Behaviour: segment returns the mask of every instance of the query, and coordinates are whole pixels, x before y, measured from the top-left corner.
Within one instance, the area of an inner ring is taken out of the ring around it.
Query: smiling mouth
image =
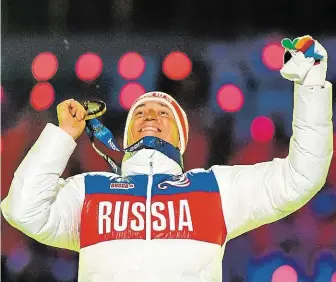
[[[151,131],[160,132],[162,131],[158,128],[150,126],[146,127],[145,127],[139,130],[139,132]]]

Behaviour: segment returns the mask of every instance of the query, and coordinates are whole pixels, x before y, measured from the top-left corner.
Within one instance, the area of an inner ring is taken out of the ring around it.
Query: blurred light
[[[328,175],[327,182],[331,184],[335,192],[336,192],[336,132],[334,132],[333,139],[334,148],[333,151],[333,158],[332,158],[330,166]],[[335,125],[336,123],[336,119],[334,123]]]
[[[1,84],[0,102],[1,103],[5,102],[5,93],[4,88]]]
[[[331,282],[336,282],[336,272],[334,272],[331,278]]]
[[[76,74],[79,79],[85,81],[92,81],[96,79],[101,74],[103,66],[103,63],[101,57],[94,53],[85,53],[80,56],[77,61],[75,67]]]
[[[262,51],[262,60],[265,65],[265,66],[271,70],[279,70],[281,69],[283,65],[283,61],[284,49],[280,44],[276,43],[272,43],[265,46]]]
[[[336,213],[336,195],[332,192],[334,191],[327,191],[329,190],[323,191],[322,189],[312,200],[311,205],[311,209],[318,215],[323,217],[327,217],[333,215],[331,214]]]
[[[221,109],[227,112],[234,112],[238,111],[242,108],[244,101],[244,96],[240,88],[233,84],[226,84],[219,89],[217,93],[217,103]]]
[[[285,264],[284,260],[283,255],[281,252],[277,251],[278,252],[271,252],[262,256],[253,258],[249,263],[247,277],[249,277],[248,281],[252,282],[271,281],[272,276],[275,270],[280,266]]]
[[[265,142],[270,141],[273,137],[275,129],[274,123],[273,122],[270,118],[263,116],[259,116],[252,121],[251,127],[250,129],[253,140],[257,142]]]
[[[139,54],[135,52],[128,52],[121,57],[118,63],[118,71],[119,75],[125,79],[131,80],[138,79],[143,73],[145,69],[145,61],[143,57]]]
[[[284,127],[285,133],[288,137],[292,135],[292,128],[293,106],[293,98],[292,100],[293,95],[292,90],[276,89],[277,87],[272,88],[271,86],[267,87],[262,87],[261,91],[258,91],[257,96],[253,98],[257,106],[255,114],[257,116],[271,116],[276,114],[279,119],[280,125],[282,122]]]
[[[50,79],[54,76],[57,71],[58,67],[58,62],[57,58],[53,53],[49,52],[45,52],[37,55],[34,59],[31,66],[32,70],[32,73],[34,77],[37,81],[45,81]]]
[[[59,281],[70,281],[74,279],[76,274],[76,267],[74,262],[73,261],[69,261],[61,258],[59,258],[52,264],[51,271],[52,273],[55,278]]]
[[[6,261],[6,265],[9,270],[13,272],[18,273],[22,272],[26,266],[30,263],[31,259],[31,254],[28,248],[21,246],[23,247],[16,248],[11,250],[8,256]]]
[[[192,63],[189,57],[185,53],[177,51],[174,51],[167,55],[164,59],[162,64],[162,68],[163,72],[169,79],[174,80],[182,80],[186,78],[190,75],[192,68]]]
[[[298,281],[298,277],[297,273],[294,268],[288,265],[282,265],[276,269],[272,276],[272,282],[285,282],[283,281],[290,282],[296,282]]]
[[[119,99],[120,105],[125,109],[129,109],[132,105],[135,100],[140,96],[145,93],[145,89],[141,84],[133,82],[130,82],[123,86],[123,87],[120,92]]]
[[[45,82],[41,83],[37,83],[33,88],[31,92],[30,98],[30,102],[32,106],[35,110],[40,111],[48,109],[53,103],[55,99],[55,94],[53,86],[49,83],[48,82]]]
[[[331,243],[330,247],[325,248],[323,245],[319,245],[320,250],[314,255],[315,264],[314,265],[314,276],[313,276],[311,281],[314,282],[336,282],[336,272],[335,255],[333,251],[332,250],[332,244],[334,243]],[[335,228],[334,224],[331,222],[326,223],[329,224],[332,230],[336,229]],[[335,235],[331,235],[331,239],[333,239],[329,242],[334,242]],[[327,230],[320,230],[320,232],[324,232]],[[333,230],[332,232],[329,233],[333,233]],[[322,226],[324,225],[323,223]]]

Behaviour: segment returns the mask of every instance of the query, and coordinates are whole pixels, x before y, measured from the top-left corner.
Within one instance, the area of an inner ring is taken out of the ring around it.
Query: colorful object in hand
[[[292,42],[290,39],[286,38],[281,41],[282,46],[286,49],[288,50],[292,50],[301,51],[305,56],[306,57],[311,57],[315,59],[316,60],[320,60],[324,57],[319,54],[315,52],[315,42],[311,36],[302,36],[304,37],[295,38]]]

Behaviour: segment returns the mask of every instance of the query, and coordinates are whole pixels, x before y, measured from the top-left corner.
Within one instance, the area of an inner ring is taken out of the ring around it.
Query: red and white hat
[[[129,147],[128,140],[128,128],[134,111],[136,107],[142,103],[149,101],[155,101],[160,102],[168,106],[172,111],[178,127],[179,132],[180,144],[180,151],[182,155],[185,151],[188,140],[189,128],[187,117],[184,111],[174,98],[167,94],[163,92],[153,91],[154,92],[149,92],[142,95],[134,102],[130,109],[127,117],[125,129],[124,134],[123,144],[124,148]]]

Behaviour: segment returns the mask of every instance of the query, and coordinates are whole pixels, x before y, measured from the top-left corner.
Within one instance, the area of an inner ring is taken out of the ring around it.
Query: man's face
[[[128,146],[133,144],[142,138],[146,136],[154,136],[162,139],[166,141],[176,147],[179,147],[179,134],[178,129],[173,113],[168,106],[159,102],[152,101],[148,101],[141,104],[135,109],[133,113],[128,131]]]

